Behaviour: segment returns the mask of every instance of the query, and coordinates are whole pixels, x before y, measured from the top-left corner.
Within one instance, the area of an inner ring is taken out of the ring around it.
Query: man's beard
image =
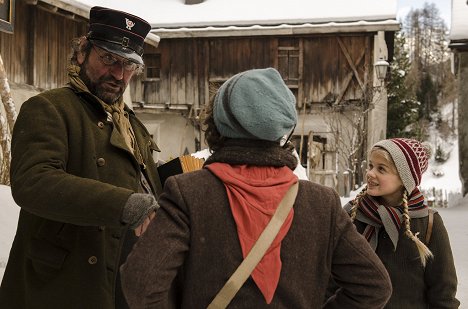
[[[117,80],[110,75],[104,75],[99,78],[95,83],[89,77],[86,68],[88,63],[87,60],[80,66],[81,68],[79,74],[79,76],[84,83],[87,87],[90,92],[99,98],[103,101],[108,104],[113,104],[119,100],[122,96],[124,92],[126,87],[123,81]],[[109,92],[102,86],[104,82],[108,82],[107,81],[111,82],[120,86],[121,90],[117,92]]]

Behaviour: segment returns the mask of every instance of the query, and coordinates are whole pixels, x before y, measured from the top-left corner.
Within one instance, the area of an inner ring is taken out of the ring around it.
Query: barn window
[[[145,79],[147,80],[156,79],[160,79],[161,77],[161,54],[157,53],[150,53],[144,55],[145,67]]]
[[[279,39],[278,44],[278,69],[288,87],[293,89],[299,87],[300,71],[300,52],[299,39],[291,38],[287,38],[285,39]]]

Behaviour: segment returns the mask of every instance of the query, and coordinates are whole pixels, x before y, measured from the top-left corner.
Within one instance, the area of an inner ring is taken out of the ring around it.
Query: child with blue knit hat
[[[297,123],[297,114],[295,106],[296,102],[294,95],[284,83],[278,71],[272,68],[268,68],[261,70],[253,70],[240,73],[231,78],[221,86],[215,98],[213,115],[216,126],[221,135],[230,138],[241,138],[274,141],[278,141],[286,134],[291,132]]]
[[[299,183],[296,197],[271,245],[232,299],[226,302],[233,308],[264,308],[268,303],[273,308],[382,308],[390,295],[391,289],[389,277],[384,267],[369,245],[355,229],[346,212],[342,209],[338,195],[333,189],[297,178],[293,171],[298,163],[288,139],[297,122],[296,99],[276,69],[268,68],[250,70],[234,75],[220,87],[207,110],[205,138],[212,153],[202,170],[176,175],[167,179],[159,204],[158,214],[130,255],[122,269],[123,287],[130,305],[136,308],[165,307],[171,287],[177,290],[172,292],[181,296],[178,302],[187,308],[207,308],[216,296],[249,253],[275,214],[283,198],[293,185]],[[323,304],[328,279],[332,274],[342,289]]]
[[[423,174],[427,169],[431,153],[429,145],[413,139],[401,138],[393,138],[379,141],[371,148],[367,173],[367,184],[364,190],[351,202],[343,207],[348,211],[358,230],[368,241],[386,267],[392,280],[393,294],[385,308],[458,308],[459,302],[455,297],[457,286],[457,278],[449,238],[441,217],[435,210],[429,208],[419,187]]]

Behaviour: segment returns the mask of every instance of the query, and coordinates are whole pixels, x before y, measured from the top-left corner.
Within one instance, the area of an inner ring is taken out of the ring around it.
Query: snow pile
[[[277,0],[238,0],[234,1],[226,0],[217,0],[203,1],[199,4],[193,5],[185,5],[185,1],[179,0],[150,0],[128,1],[102,0],[72,0],[72,5],[80,7],[86,10],[96,5],[122,10],[136,15],[148,21],[154,28],[165,27],[169,28],[186,27],[192,27],[244,25],[298,23],[312,23],[358,21],[383,21],[396,18],[397,12],[397,0],[383,0],[379,1],[371,0],[330,0],[320,5],[313,1],[305,0],[289,0],[287,4],[283,1]],[[70,2],[71,0],[61,0],[56,2]]]
[[[8,258],[11,246],[16,230],[17,222],[20,208],[16,205],[11,195],[11,191],[10,186],[0,185],[0,211],[2,215],[0,217],[0,279],[3,278],[4,272]]]

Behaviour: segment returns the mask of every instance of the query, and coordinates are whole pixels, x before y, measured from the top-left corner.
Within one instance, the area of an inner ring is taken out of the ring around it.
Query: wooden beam
[[[346,48],[346,47],[339,36],[336,37],[336,38],[341,48],[341,49],[347,60],[349,65],[354,73],[354,75],[360,86],[362,91],[365,92],[365,88],[364,85],[360,79],[356,68],[353,62],[349,53]]]
[[[304,67],[304,59],[303,61],[304,55],[304,49],[303,38],[300,38],[299,41],[299,74],[298,78],[299,78],[297,99],[299,108],[303,103],[305,108],[306,104],[304,96]]]
[[[338,96],[335,101],[335,105],[339,104],[339,103],[343,97],[347,89],[352,78],[355,73],[354,71],[350,72],[349,72],[345,78],[344,87],[343,86],[340,93]],[[359,56],[355,65],[358,66],[361,62],[364,57],[365,53],[365,49],[362,49],[360,56]]]
[[[153,27],[152,32],[157,33],[162,39],[169,38],[204,37],[224,37],[247,36],[269,36],[292,35],[327,34],[346,33],[356,33],[361,32],[370,33],[374,33],[378,31],[398,31],[401,27],[396,23],[387,24],[366,22],[365,24],[351,23],[336,25],[336,23],[314,24],[292,25],[271,26],[263,25],[239,26],[234,25],[224,26],[208,25],[197,27],[188,27],[185,25],[168,25],[166,29],[164,25],[157,27]]]

